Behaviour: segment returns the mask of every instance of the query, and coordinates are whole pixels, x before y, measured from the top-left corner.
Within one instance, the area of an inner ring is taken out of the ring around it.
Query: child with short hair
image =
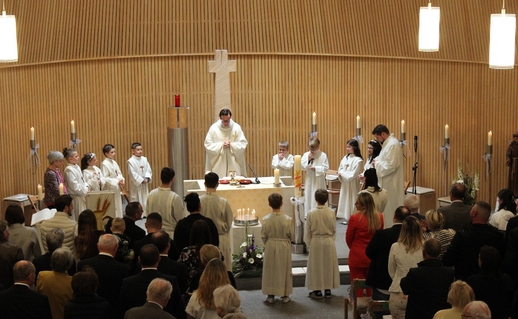
[[[110,144],[105,144],[103,147],[103,153],[106,157],[103,161],[101,165],[101,170],[104,177],[106,181],[102,189],[104,191],[113,191],[115,194],[114,198],[115,206],[115,217],[123,217],[123,212],[121,194],[121,190],[123,190],[125,183],[124,177],[123,177],[119,166],[115,160],[116,150],[114,145]]]
[[[143,151],[141,143],[137,142],[131,144],[132,155],[127,161],[130,184],[130,202],[139,202],[142,206],[144,218],[146,215],[146,206],[148,194],[148,184],[151,182],[152,172],[151,168],[146,157],[142,156]]]
[[[289,154],[289,143],[286,141],[280,141],[278,145],[278,153],[273,156],[271,165],[273,169],[280,169],[280,176],[292,176],[292,170],[294,163],[294,159],[293,155]]]
[[[281,296],[282,303],[287,303],[291,301],[289,296],[292,292],[292,266],[291,249],[292,229],[294,229],[292,222],[292,218],[282,213],[280,210],[283,203],[281,194],[273,193],[268,197],[269,205],[272,209],[272,212],[264,217],[261,233],[261,237],[265,246],[264,255],[262,283],[262,293],[268,295],[265,301],[273,305],[275,296]]]
[[[314,194],[317,189],[326,189],[325,174],[329,168],[328,158],[326,154],[320,150],[320,142],[318,138],[312,138],[308,144],[309,148],[308,152],[304,153],[301,159],[301,168],[306,172],[304,185],[305,189],[305,202],[304,209],[306,218],[309,211],[318,206],[314,198]]]
[[[117,255],[113,257],[118,261],[128,264],[131,264],[134,258],[134,251],[130,248],[131,240],[128,236],[124,235],[125,227],[125,223],[124,219],[119,217],[114,217],[110,229],[112,231],[113,235],[117,237],[119,246],[116,254]]]
[[[319,299],[323,298],[322,291],[323,289],[325,298],[331,298],[331,289],[335,289],[340,287],[340,279],[336,249],[335,245],[336,225],[336,220],[334,211],[326,205],[329,196],[326,189],[317,189],[314,196],[318,206],[309,212],[306,221],[304,238],[309,250],[306,278],[305,286],[312,291],[308,294],[312,298]]]

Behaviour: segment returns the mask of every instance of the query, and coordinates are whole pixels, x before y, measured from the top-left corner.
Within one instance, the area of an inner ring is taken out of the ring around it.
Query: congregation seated
[[[142,265],[142,270],[137,274],[123,279],[120,291],[120,303],[124,312],[132,308],[142,306],[146,301],[146,292],[149,285],[154,278],[161,278],[165,279],[171,283],[173,288],[172,296],[164,309],[171,314],[177,319],[181,319],[185,318],[185,309],[177,279],[176,277],[163,274],[157,270],[160,258],[159,252],[156,246],[152,244],[148,244],[141,248],[139,259]]]
[[[23,253],[21,248],[9,242],[9,227],[7,221],[3,220],[0,220],[0,284],[6,289],[12,286],[14,282],[13,279],[13,267],[15,264],[17,262],[24,259]]]
[[[95,215],[92,210],[86,209],[79,214],[78,221],[78,231],[77,235],[74,240],[75,254],[76,258],[80,260],[90,258],[96,256],[99,252],[97,248],[97,244],[99,237],[105,232],[97,230],[97,221]]]
[[[247,318],[241,312],[241,300],[238,291],[232,286],[227,284],[219,287],[215,289],[213,293],[214,297],[214,304],[216,308],[216,312],[218,316],[222,318],[227,319],[233,318],[238,319]]]
[[[41,248],[35,228],[25,226],[25,219],[23,210],[20,205],[12,204],[7,207],[5,214],[5,220],[7,221],[9,228],[9,242],[21,248],[24,256],[24,259],[32,262],[34,258],[41,255]]]
[[[142,306],[129,309],[125,314],[124,318],[127,319],[155,318],[160,319],[176,319],[172,315],[164,311],[164,307],[168,304],[173,288],[170,282],[161,278],[157,278],[152,280],[147,289],[146,294],[146,303]]]
[[[1,317],[4,319],[52,319],[49,301],[47,297],[41,294],[36,292],[31,289],[35,282],[35,267],[31,262],[23,260],[17,262],[13,268],[14,285],[8,289],[0,291],[0,301]],[[26,305],[29,300],[30,306]]]
[[[64,319],[64,308],[66,304],[73,296],[73,292],[71,284],[72,277],[67,274],[67,270],[72,266],[73,261],[73,257],[69,248],[64,246],[55,250],[52,254],[51,259],[51,271],[41,271],[39,274],[36,288],[38,292],[48,297],[51,309],[53,319]]]
[[[71,283],[74,297],[65,305],[64,312],[64,317],[67,319],[111,319],[109,310],[110,305],[106,299],[100,297],[96,294],[97,288],[99,285],[98,278],[93,269],[86,269],[83,271],[77,272],[73,277]]]
[[[453,307],[451,308],[438,311],[432,319],[439,319],[460,318],[464,308],[470,302],[475,300],[475,295],[472,288],[464,281],[458,280],[453,282],[448,293],[447,302]]]

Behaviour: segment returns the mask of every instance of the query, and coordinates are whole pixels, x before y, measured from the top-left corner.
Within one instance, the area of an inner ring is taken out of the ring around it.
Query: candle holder
[[[399,133],[401,134],[400,141],[399,140],[401,147],[404,147],[406,144],[407,146],[406,133],[404,132]]]
[[[78,144],[82,141],[76,137],[76,133],[74,132],[75,133],[71,133],[70,138],[71,139],[69,145],[72,149],[77,149],[77,144]]]
[[[486,179],[491,174],[492,170],[492,164],[491,159],[493,151],[493,146],[491,145],[487,145],[486,148],[486,152],[483,157],[486,163]]]
[[[361,134],[361,128],[356,128],[356,136],[353,138],[359,142],[357,143],[363,143],[363,138]]]
[[[38,153],[37,152],[38,147],[39,149],[39,144],[36,144],[35,140],[30,140],[30,153],[29,157],[32,157],[32,167],[36,168],[37,167],[38,167],[40,162]]]
[[[273,183],[274,187],[281,187],[282,184],[280,183]]]
[[[451,147],[450,146],[450,138],[444,138],[444,144],[441,148],[441,152],[443,155],[443,168],[446,172],[447,165],[448,159],[449,161],[449,151]]]
[[[316,138],[318,133],[317,130],[317,124],[312,124],[312,131],[310,133],[310,139],[312,139]]]

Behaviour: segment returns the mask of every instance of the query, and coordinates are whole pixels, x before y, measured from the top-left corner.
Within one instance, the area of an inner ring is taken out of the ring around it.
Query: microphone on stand
[[[256,184],[260,184],[260,180],[259,180],[257,175],[254,170],[251,166],[252,165],[248,164],[249,167],[253,174],[254,174],[255,178],[255,182]]]
[[[414,136],[414,151],[417,152],[418,146],[418,136],[416,136],[418,135]]]

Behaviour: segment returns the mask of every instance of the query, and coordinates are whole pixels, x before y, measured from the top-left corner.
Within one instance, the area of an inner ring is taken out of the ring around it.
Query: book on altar
[[[57,211],[56,209],[52,209],[46,208],[37,212],[32,215],[31,224],[31,226],[33,226],[45,220],[49,219],[53,217]]]

